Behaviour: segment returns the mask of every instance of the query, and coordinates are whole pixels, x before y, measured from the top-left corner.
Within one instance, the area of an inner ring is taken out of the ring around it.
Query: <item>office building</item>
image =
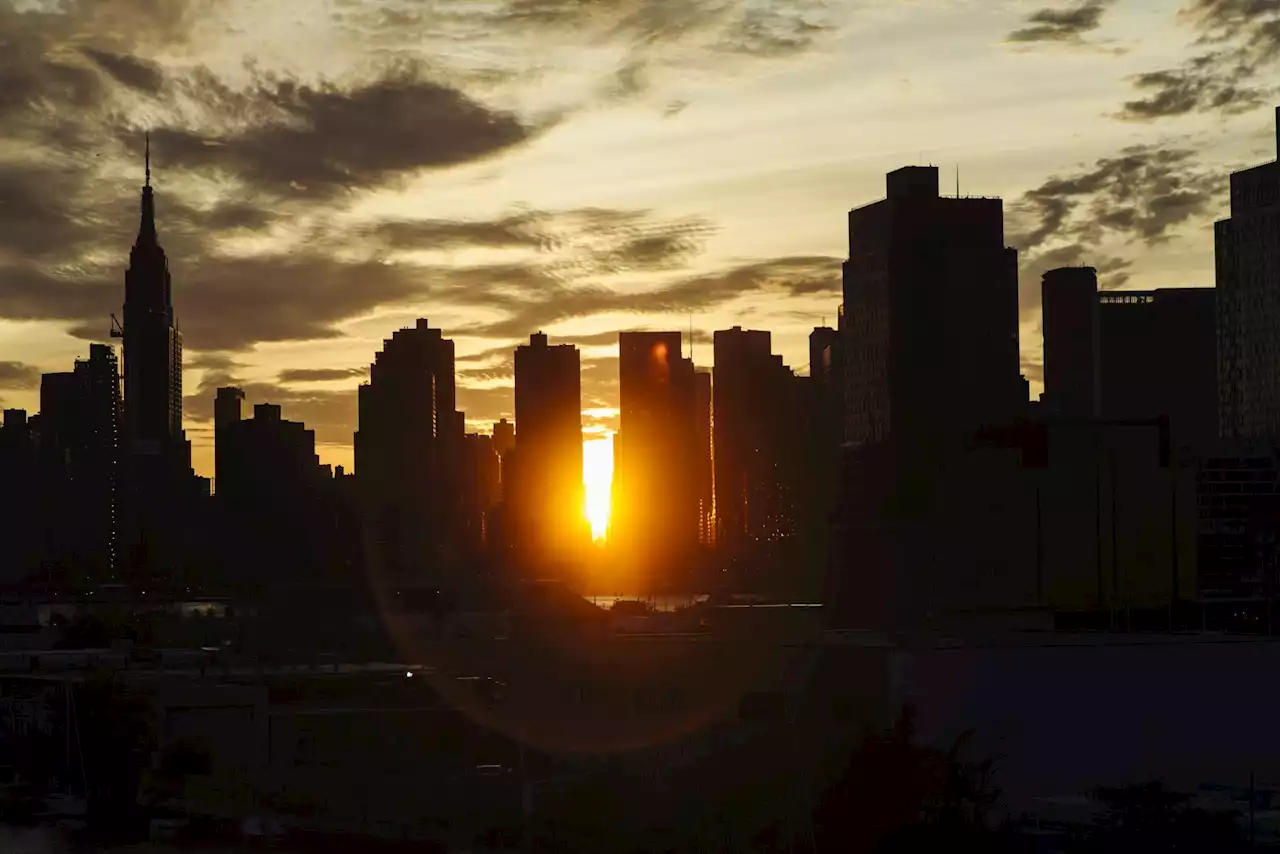
[[[1101,407],[1099,374],[1101,362],[1097,270],[1091,266],[1051,269],[1042,278],[1042,315],[1044,394],[1041,402],[1044,414],[1067,419],[1094,419],[1100,417]]]
[[[804,411],[796,393],[800,390],[793,372],[772,352],[770,332],[735,328],[714,332],[714,459],[717,517],[717,546],[722,552],[741,560],[772,557],[778,553],[771,546],[797,533],[801,462],[804,451]]]
[[[584,506],[580,352],[569,344],[549,345],[546,334],[537,333],[515,351],[515,420],[517,431],[514,451],[508,452],[511,481],[507,494],[509,509],[509,534],[523,564],[541,576],[556,575],[581,559],[590,536]]]
[[[495,450],[493,436],[473,433],[464,436],[463,465],[461,484],[463,523],[463,551],[474,558],[479,558],[495,545],[495,511],[502,499],[500,458]]]
[[[1045,274],[1043,285],[1043,314],[1045,391],[1042,403],[1043,416],[1071,420],[1101,419],[1111,421],[1169,418],[1175,445],[1205,445],[1217,437],[1216,291],[1208,288],[1179,288],[1144,291],[1098,291],[1095,270],[1086,267],[1052,270]]]
[[[614,481],[610,537],[618,557],[639,592],[685,583],[696,559],[699,525],[698,489],[696,471],[697,402],[695,372],[691,360],[682,356],[680,332],[624,332],[619,334],[620,428],[614,439]]]
[[[1102,419],[1114,421],[1168,418],[1175,444],[1204,446],[1215,442],[1218,428],[1218,389],[1216,335],[1216,290],[1212,288],[1172,288],[1147,291],[1115,291],[1098,294],[1100,347],[1099,396]]]
[[[716,522],[714,506],[713,435],[713,375],[711,371],[695,369],[694,379],[695,385],[694,417],[695,421],[695,468],[697,501],[698,541],[704,547],[715,546]]]
[[[315,446],[315,434],[302,423],[283,419],[280,406],[262,402],[254,406],[251,419],[239,419],[239,404],[245,397],[238,388],[221,388],[214,400],[223,404],[215,423],[218,477],[217,492],[223,540],[227,549],[223,581],[255,585],[316,580],[331,577],[331,563],[335,555],[334,523],[331,512],[333,484],[329,469],[320,465]]]
[[[448,582],[448,573],[456,564],[457,496],[458,472],[463,436],[456,431],[454,344],[422,318],[414,326],[396,331],[375,357],[368,382],[359,387],[359,425],[355,437],[355,470],[366,515],[367,568],[378,581],[395,579],[407,583],[434,584]]]
[[[940,197],[937,167],[907,167],[887,175],[887,198],[848,213],[850,255],[843,268],[846,467],[843,477],[837,548],[828,575],[831,619],[844,626],[887,627],[915,623],[924,617],[928,591],[946,562],[937,562],[922,548],[937,476],[983,426],[1004,423],[1025,411],[1025,387],[1020,376],[1017,253],[1005,245],[1002,201],[996,198]]]
[[[39,454],[45,563],[57,568],[61,581],[69,583],[116,581],[120,555],[121,481],[120,451],[121,403],[118,363],[112,347],[93,343],[88,359],[77,360],[73,371],[43,374],[40,391],[41,411]]]
[[[1228,439],[1275,439],[1280,437],[1280,298],[1280,172],[1280,159],[1230,175],[1230,218],[1215,223],[1216,273],[1218,324],[1218,359],[1221,437]],[[1276,112],[1277,153],[1280,157],[1280,106]]]
[[[215,450],[215,473],[214,484],[215,490],[220,488],[223,477],[230,473],[224,463],[229,462],[229,450],[224,443],[229,435],[228,428],[242,420],[242,411],[245,395],[241,389],[233,387],[223,387],[216,390],[214,404]]]
[[[24,410],[5,408],[0,426],[0,543],[4,544],[5,564],[0,570],[0,583],[14,583],[24,581],[37,575],[40,566],[41,548],[40,484],[37,465],[37,437],[32,421]]]

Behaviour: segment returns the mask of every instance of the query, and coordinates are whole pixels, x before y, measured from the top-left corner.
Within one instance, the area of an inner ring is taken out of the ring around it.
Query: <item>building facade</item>
[[[844,627],[885,627],[916,623],[924,617],[928,592],[944,569],[922,545],[929,540],[937,477],[983,426],[1004,423],[1026,410],[1025,386],[1020,375],[1017,254],[1005,245],[1002,202],[998,199],[940,197],[937,167],[907,167],[887,175],[887,198],[849,212],[849,257],[843,268],[845,411],[845,461],[836,545],[828,576],[829,617]]]
[[[368,382],[359,387],[359,423],[355,438],[355,470],[366,518],[366,567],[379,579],[422,584],[446,583],[456,564],[456,538],[459,508],[457,499],[458,469],[463,438],[455,407],[454,343],[422,318],[414,326],[396,331],[375,357]]]
[[[1280,302],[1275,295],[1280,294],[1280,160],[1231,174],[1230,181],[1230,218],[1215,223],[1216,277],[1218,296],[1218,360],[1221,436],[1227,439],[1273,439],[1280,436]],[[1277,149],[1280,154],[1280,108],[1277,108]]]
[[[684,583],[693,567],[699,539],[699,514],[697,469],[696,382],[692,361],[682,356],[680,332],[622,332],[619,337],[620,430],[614,438],[615,470],[610,531],[611,544],[637,592]]]
[[[1041,403],[1043,413],[1054,417],[1074,419],[1096,419],[1101,415],[1100,377],[1101,361],[1097,270],[1092,267],[1067,267],[1048,271],[1043,275],[1041,288],[1043,349],[1044,393]]]
[[[529,344],[518,347],[515,353],[515,447],[510,460],[511,488],[507,491],[509,531],[517,551],[531,569],[536,568],[540,575],[557,574],[580,562],[590,536],[584,508],[583,445],[581,414],[581,357],[577,348],[569,344],[549,345],[546,334],[532,334]]]

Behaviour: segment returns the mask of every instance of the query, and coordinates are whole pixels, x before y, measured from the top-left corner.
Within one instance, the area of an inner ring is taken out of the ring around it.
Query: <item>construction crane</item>
[[[111,313],[111,322],[110,337],[123,339],[124,335],[122,326],[114,313]]]

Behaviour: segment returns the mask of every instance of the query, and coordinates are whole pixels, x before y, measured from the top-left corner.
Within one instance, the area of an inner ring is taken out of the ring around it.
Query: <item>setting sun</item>
[[[593,539],[597,541],[604,540],[607,534],[611,508],[611,493],[613,473],[613,436],[589,440],[584,443],[583,473],[585,491],[584,512],[590,525]]]

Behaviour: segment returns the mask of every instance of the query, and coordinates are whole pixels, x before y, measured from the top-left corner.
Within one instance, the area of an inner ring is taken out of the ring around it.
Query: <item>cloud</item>
[[[345,369],[288,369],[281,371],[278,375],[279,382],[286,383],[326,382],[347,379],[353,377],[363,377],[368,371],[364,368],[349,368]]]
[[[1040,274],[1053,267],[1087,265],[1097,267],[1107,287],[1119,287],[1125,280],[1133,259],[1114,254],[1118,247],[1135,244],[1151,246],[1170,241],[1180,226],[1212,216],[1214,200],[1220,195],[1221,176],[1201,166],[1190,149],[1152,145],[1132,147],[1072,172],[1053,176],[1024,194],[1009,208],[1009,242],[1020,250],[1023,311],[1039,309]]]
[[[1114,0],[1086,0],[1068,8],[1042,8],[1027,17],[1025,26],[1008,35],[1007,41],[1017,43],[1049,42],[1081,44],[1085,35],[1098,29],[1101,25],[1104,14]]]
[[[195,100],[210,107],[223,129],[206,130],[172,125],[152,130],[153,145],[172,164],[192,170],[224,170],[250,185],[288,197],[323,199],[355,189],[368,189],[422,169],[447,167],[484,159],[524,144],[555,121],[529,124],[511,113],[493,110],[458,89],[431,79],[421,63],[399,62],[386,68],[379,78],[347,87],[328,82],[308,83],[296,79],[262,74],[249,90],[232,91],[214,77],[194,78],[188,82]],[[244,105],[253,107],[249,123],[242,122]],[[137,146],[137,131],[127,132]]]
[[[521,305],[505,319],[476,327],[470,333],[495,337],[513,337],[565,320],[610,312],[655,313],[682,313],[709,308],[752,293],[770,292],[787,296],[818,294],[838,295],[840,291],[840,260],[829,256],[793,256],[746,263],[717,272],[688,276],[642,292],[625,292],[598,285],[557,288]]]
[[[154,95],[159,93],[165,82],[165,76],[159,65],[152,61],[115,53],[105,50],[90,47],[83,49],[83,53],[112,78],[123,85],[143,93]]]
[[[1179,13],[1179,18],[1198,33],[1197,44],[1206,49],[1177,66],[1136,75],[1129,80],[1140,96],[1123,104],[1118,117],[1132,121],[1145,121],[1194,113],[1238,114],[1261,106],[1276,94],[1274,71],[1280,66],[1280,0],[1192,0]]]
[[[0,388],[9,389],[18,389],[22,390],[37,388],[40,382],[40,371],[34,366],[14,361],[0,361]]]

